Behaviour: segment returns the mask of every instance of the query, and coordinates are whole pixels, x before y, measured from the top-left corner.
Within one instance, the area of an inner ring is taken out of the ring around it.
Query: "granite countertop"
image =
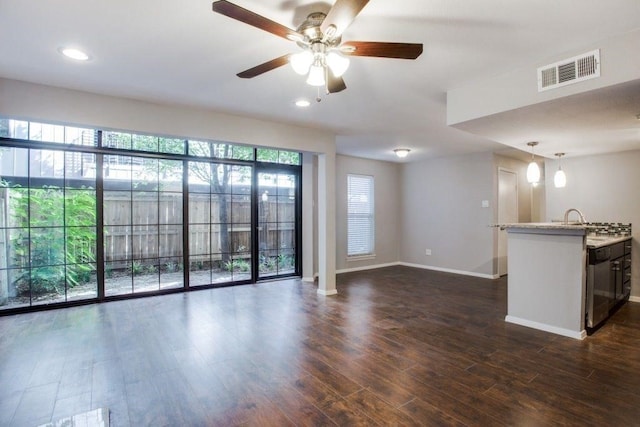
[[[513,228],[543,229],[556,229],[579,230],[586,230],[587,226],[578,222],[572,222],[568,224],[561,222],[541,222],[537,223],[531,222],[529,223],[516,223],[502,224],[496,225],[502,229]]]
[[[540,223],[517,223],[503,224],[495,225],[503,229],[521,229],[540,230],[542,233],[545,229],[551,232],[554,230],[565,230],[572,234],[583,234],[579,231],[583,231],[586,238],[586,244],[587,248],[596,248],[606,246],[628,240],[632,238],[632,236],[627,234],[605,235],[591,235],[589,231],[593,227],[577,222],[573,222],[565,225],[563,222],[542,222]]]
[[[586,240],[586,244],[588,248],[595,248],[602,247],[621,242],[628,240],[633,237],[629,235],[614,235],[610,236],[604,235],[593,236],[587,235]]]

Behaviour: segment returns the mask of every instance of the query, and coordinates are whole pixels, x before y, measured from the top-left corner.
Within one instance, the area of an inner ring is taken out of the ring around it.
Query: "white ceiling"
[[[520,66],[577,49],[590,48],[596,42],[640,28],[640,0],[395,0],[371,0],[343,35],[343,40],[362,40],[424,43],[424,53],[416,61],[354,57],[344,78],[349,89],[314,102],[316,92],[287,66],[249,80],[237,78],[236,73],[298,49],[294,43],[212,12],[210,0],[48,0],[44,1],[0,0],[0,77],[156,102],[199,107],[335,131],[338,153],[394,161],[393,149],[402,146],[412,149],[408,161],[461,153],[504,149],[503,143],[540,138],[528,125],[558,130],[558,121],[545,122],[543,114],[519,127],[510,125],[512,117],[493,117],[491,122],[477,122],[467,128],[478,136],[446,125],[446,92]],[[236,4],[295,29],[310,11],[327,11],[331,4],[306,0],[234,0]],[[81,47],[93,57],[87,63],[76,63],[58,54],[58,47],[70,45]],[[313,100],[311,107],[302,110],[293,105],[299,97]],[[636,131],[635,142],[626,142],[630,148],[640,148],[640,139]],[[564,121],[563,133],[571,133],[571,125]],[[600,120],[600,128],[611,126],[606,120]],[[567,100],[563,108],[573,108],[575,104]]]

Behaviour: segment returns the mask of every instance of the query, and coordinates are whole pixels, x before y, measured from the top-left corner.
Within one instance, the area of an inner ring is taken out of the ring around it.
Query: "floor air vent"
[[[596,50],[571,58],[538,68],[538,91],[543,91],[590,79],[595,78],[600,76],[600,59],[599,50]]]

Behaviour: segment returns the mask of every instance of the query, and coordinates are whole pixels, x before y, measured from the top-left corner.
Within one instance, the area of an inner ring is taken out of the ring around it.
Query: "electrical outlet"
[[[428,256],[432,255],[432,250],[430,249],[426,249],[425,252],[426,255]]]

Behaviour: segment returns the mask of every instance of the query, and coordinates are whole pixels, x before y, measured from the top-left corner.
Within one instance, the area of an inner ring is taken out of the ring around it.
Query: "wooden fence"
[[[189,250],[192,260],[207,259],[213,254],[213,259],[220,259],[220,253],[235,253],[248,256],[251,249],[251,201],[249,195],[215,195],[192,193],[189,198],[189,219],[183,218],[182,193],[159,192],[133,192],[133,199],[125,192],[105,192],[104,205],[105,242],[105,261],[121,261],[134,259],[182,257],[183,220],[189,220]],[[261,202],[259,220],[264,225],[258,229],[262,250],[291,249],[295,247],[295,201],[282,196],[269,201]],[[220,206],[222,197],[226,198],[229,240],[228,246],[223,248],[221,236],[224,226],[220,222]]]
[[[104,258],[110,269],[128,268],[131,260],[149,260],[149,264],[157,264],[158,257],[160,265],[171,263],[181,264],[183,254],[183,221],[189,222],[189,245],[190,261],[205,263],[222,259],[223,254],[231,254],[235,258],[251,257],[251,199],[249,195],[191,193],[189,197],[189,218],[183,218],[183,196],[180,192],[126,191],[104,191],[103,218],[105,226],[104,241]],[[295,247],[295,201],[289,197],[277,195],[259,203],[259,238],[261,255],[274,257],[281,253],[293,255]],[[9,264],[7,256],[17,257],[18,252],[11,250],[9,243],[11,234],[21,230],[6,228],[10,214],[7,209],[10,189],[0,189],[0,228],[5,229],[0,235],[0,284],[6,282],[7,278],[1,276]],[[227,228],[221,222],[221,202],[227,205]],[[23,252],[22,261],[14,259],[13,265],[28,265],[28,252]],[[223,247],[222,234],[228,233],[227,245]],[[0,302],[7,297],[0,285]]]

